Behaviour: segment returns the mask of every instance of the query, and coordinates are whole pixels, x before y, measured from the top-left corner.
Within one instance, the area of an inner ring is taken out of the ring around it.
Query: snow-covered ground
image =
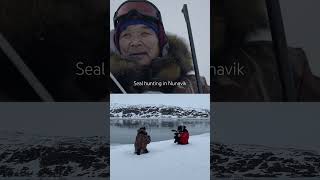
[[[222,178],[239,179],[247,180],[256,179],[263,180],[268,179],[281,179],[285,180],[293,178],[298,179],[320,179],[320,151],[315,148],[311,150],[301,149],[298,147],[291,146],[283,147],[271,147],[262,145],[248,144],[226,144],[216,143],[211,145],[211,169],[212,175],[214,175],[216,179]]]
[[[59,180],[70,179],[74,180],[107,178],[109,175],[109,159],[108,155],[109,145],[105,136],[81,137],[53,136],[48,136],[36,135],[20,132],[0,131],[0,180],[5,179],[25,179],[23,180],[54,179]]]
[[[194,179],[203,180],[210,180],[210,133],[200,135],[190,136],[188,145],[177,145],[173,143],[173,140],[169,140],[157,142],[151,142],[148,146],[149,153],[140,155],[140,156],[134,154],[134,144],[122,145],[111,145],[110,150],[110,179],[113,180],[136,179],[149,179],[156,180],[173,179],[196,180]]]

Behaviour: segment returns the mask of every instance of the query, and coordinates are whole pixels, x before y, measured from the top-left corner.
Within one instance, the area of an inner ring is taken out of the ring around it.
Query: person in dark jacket
[[[147,150],[147,145],[151,142],[151,138],[146,131],[146,128],[144,127],[142,127],[137,130],[137,133],[134,145],[135,147],[135,153],[138,155],[145,153],[146,153],[150,152]]]
[[[160,12],[155,5],[148,1],[125,1],[118,9],[115,13],[114,18],[114,25],[115,29],[110,32],[110,70],[119,83],[127,93],[146,93],[150,92],[169,93],[198,93],[197,88],[197,83],[194,72],[191,54],[185,42],[177,36],[166,33],[164,29]],[[209,87],[204,77],[201,77],[199,83],[202,85],[204,93],[210,93]],[[119,86],[115,82],[111,88],[111,93],[121,93]]]
[[[174,143],[178,143],[178,145],[180,140],[179,133],[181,132],[182,128],[183,127],[179,125],[177,128],[177,130],[171,130],[174,131]]]
[[[265,101],[272,102],[285,100],[285,96],[283,93],[283,84],[279,69],[278,61],[277,61],[270,31],[270,27],[268,19],[265,0],[214,0],[214,43],[214,53],[211,71],[213,78],[213,88],[211,88],[211,101],[225,102],[226,101],[241,101],[245,102],[252,101]],[[292,66],[294,88],[289,90],[296,94],[295,101],[320,101],[320,78],[313,75],[310,69],[306,55],[301,48],[288,47],[288,54],[289,62]]]

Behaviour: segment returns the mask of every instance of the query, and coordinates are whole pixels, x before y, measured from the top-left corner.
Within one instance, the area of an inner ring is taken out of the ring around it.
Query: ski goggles
[[[114,15],[113,22],[114,20],[114,27],[116,27],[118,25],[119,21],[122,17],[127,17],[131,15],[141,15],[155,20],[162,21],[160,12],[156,6],[150,2],[146,1],[127,1],[123,3],[122,3],[117,10]]]

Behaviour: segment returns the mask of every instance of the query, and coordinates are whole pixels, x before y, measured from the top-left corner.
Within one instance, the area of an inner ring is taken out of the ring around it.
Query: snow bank
[[[110,150],[110,180],[119,180],[132,179],[136,180],[141,179],[164,180],[164,179],[203,180],[210,180],[210,137],[209,133],[189,137],[189,145],[178,145],[173,143],[173,140],[162,141],[158,142],[151,142],[148,146],[149,153],[140,155],[140,156],[134,154],[134,144],[124,145],[117,145],[115,146],[111,145]]]

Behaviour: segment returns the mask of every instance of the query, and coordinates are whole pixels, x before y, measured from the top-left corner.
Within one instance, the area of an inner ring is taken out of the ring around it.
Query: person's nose
[[[141,46],[142,44],[141,38],[140,38],[137,36],[133,36],[131,40],[130,45],[132,47]]]

